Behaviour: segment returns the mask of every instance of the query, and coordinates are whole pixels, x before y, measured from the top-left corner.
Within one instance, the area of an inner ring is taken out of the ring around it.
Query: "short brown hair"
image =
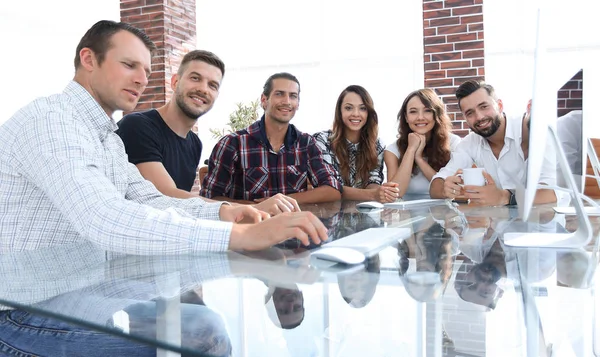
[[[458,101],[459,109],[460,107],[460,101],[464,98],[470,95],[474,92],[482,88],[484,88],[490,97],[497,101],[497,99],[494,88],[481,79],[471,79],[462,83],[456,90],[455,95]]]
[[[209,51],[203,50],[195,50],[186,54],[183,58],[180,64],[178,71],[178,76],[182,76],[186,68],[188,63],[192,61],[200,61],[216,67],[221,71],[223,77],[225,73],[225,67],[224,63],[218,56],[213,53]]]
[[[281,72],[272,75],[268,78],[263,87],[263,95],[268,98],[270,95],[273,89],[273,81],[276,79],[281,79],[279,78],[290,80],[296,82],[298,86],[298,95],[300,92],[300,84],[297,78],[293,75],[289,73],[285,72]]]
[[[152,54],[157,50],[156,46],[143,31],[126,23],[107,20],[101,20],[94,24],[85,34],[81,39],[77,47],[74,62],[75,69],[77,70],[81,64],[80,55],[79,57],[80,51],[84,48],[88,48],[93,51],[97,59],[99,65],[101,65],[105,58],[106,53],[112,46],[111,39],[113,35],[120,31],[128,31],[140,39]]]

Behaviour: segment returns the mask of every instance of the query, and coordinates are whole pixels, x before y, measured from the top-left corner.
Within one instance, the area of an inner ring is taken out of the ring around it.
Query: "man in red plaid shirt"
[[[223,137],[213,150],[209,160],[209,171],[202,184],[200,193],[203,197],[241,203],[257,203],[280,192],[291,197],[299,203],[313,203],[335,201],[341,199],[342,185],[339,176],[331,165],[325,162],[313,136],[301,132],[289,123],[294,116],[299,106],[300,85],[296,77],[288,73],[278,73],[269,77],[265,84],[261,98],[261,104],[265,112],[262,118],[247,128]],[[309,190],[309,183],[315,188]]]

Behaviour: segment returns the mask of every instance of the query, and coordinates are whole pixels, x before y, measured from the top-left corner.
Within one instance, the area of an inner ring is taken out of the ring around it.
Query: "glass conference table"
[[[388,209],[357,212],[354,201],[303,206],[317,215],[329,229],[330,240],[335,240],[366,228],[406,226],[413,231],[409,237],[387,247],[361,265],[348,266],[315,260],[309,256],[311,248],[290,240],[262,252],[232,252],[220,254],[169,256],[124,256],[105,252],[88,243],[84,243],[0,256],[0,308],[12,307],[78,324],[156,347],[158,356],[435,356],[592,356],[599,350],[600,332],[596,324],[595,269],[598,263],[594,246],[570,250],[542,249],[516,249],[503,245],[503,234],[507,232],[563,232],[575,230],[575,218],[555,214],[550,207],[536,207],[531,222],[520,222],[515,207],[480,208],[446,203],[407,210]],[[596,238],[600,224],[596,217],[593,223]]]

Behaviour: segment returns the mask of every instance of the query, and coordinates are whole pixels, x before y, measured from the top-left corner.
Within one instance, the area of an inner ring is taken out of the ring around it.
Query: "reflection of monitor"
[[[544,160],[557,160],[568,188],[572,193],[572,197],[579,221],[577,232],[569,233],[508,233],[504,235],[505,244],[511,246],[540,247],[578,247],[588,244],[592,238],[591,225],[589,219],[583,210],[583,205],[578,189],[563,151],[555,129],[556,115],[556,90],[564,84],[577,70],[579,63],[571,63],[563,64],[559,68],[550,65],[545,39],[548,32],[546,27],[551,24],[545,24],[542,11],[538,9],[537,30],[534,64],[533,94],[530,124],[529,149],[526,188],[521,187],[517,189],[517,196],[520,218],[525,220],[529,218],[536,194]],[[584,101],[584,117],[587,110],[591,103]],[[556,156],[552,150],[556,150]]]

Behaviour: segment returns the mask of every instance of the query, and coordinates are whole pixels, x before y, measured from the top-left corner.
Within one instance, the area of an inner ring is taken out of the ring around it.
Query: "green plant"
[[[247,104],[240,102],[236,104],[237,108],[229,116],[229,121],[227,124],[228,127],[219,129],[211,128],[209,129],[214,139],[218,139],[226,135],[245,128],[258,119],[258,111],[259,101],[258,99]]]

